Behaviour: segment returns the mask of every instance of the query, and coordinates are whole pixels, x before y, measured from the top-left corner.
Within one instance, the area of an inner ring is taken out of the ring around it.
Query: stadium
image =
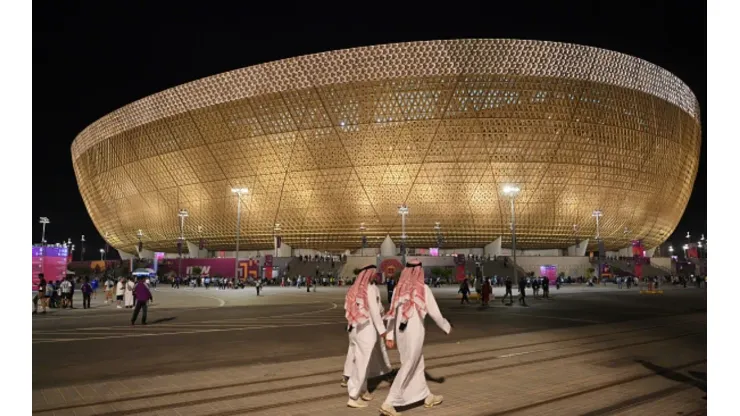
[[[597,233],[593,210],[601,210],[599,233],[608,251],[628,247],[630,240],[641,240],[648,249],[665,241],[674,230],[686,207],[698,169],[701,135],[699,103],[687,85],[666,70],[636,57],[586,46],[540,41],[496,39],[468,39],[390,44],[319,53],[252,66],[194,81],[147,97],[114,111],[85,128],[74,140],[71,150],[76,179],[87,210],[101,235],[116,249],[132,253],[139,242],[153,251],[176,252],[181,231],[178,210],[188,210],[183,232],[188,241],[206,241],[211,250],[234,250],[237,233],[237,198],[241,198],[240,248],[254,250],[273,248],[276,233],[290,247],[320,250],[357,250],[364,244],[377,247],[388,236],[397,241],[402,233],[399,205],[408,205],[405,227],[408,247],[437,247],[440,234],[446,248],[482,247],[498,239],[507,247],[511,244],[511,201],[501,190],[509,184],[521,188],[516,201],[516,248],[536,250],[568,248],[575,240],[592,239]],[[248,188],[240,197],[231,192],[233,188]]]

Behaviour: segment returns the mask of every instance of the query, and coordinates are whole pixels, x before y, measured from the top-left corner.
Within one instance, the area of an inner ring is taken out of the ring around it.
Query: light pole
[[[50,223],[50,222],[48,217],[40,217],[39,223],[43,224],[42,225],[42,241],[41,239],[42,246],[45,245],[46,242],[45,237],[45,233],[46,225]]]
[[[361,254],[364,258],[364,251],[367,245],[367,240],[365,223],[363,221],[360,226],[359,230],[361,231],[362,237],[362,245]]]
[[[405,231],[405,219],[409,212],[407,205],[404,204],[398,208],[398,214],[400,214],[402,218],[402,230],[401,241],[402,261],[403,267],[405,267],[406,261],[406,239],[407,237]]]
[[[441,246],[442,242],[441,229],[441,223],[439,222],[435,222],[435,226],[434,228],[436,232],[436,240],[438,251]]]
[[[690,239],[691,237],[690,232],[687,232],[686,236],[687,242],[686,253],[686,257],[688,260],[688,248],[689,248],[691,243]]]
[[[573,224],[573,228],[574,238],[576,248],[577,248],[579,244],[578,235],[578,226],[577,224]]]
[[[248,188],[232,188],[231,192],[237,195],[237,212],[236,235],[236,240],[235,263],[235,281],[238,281],[239,253],[240,224],[241,202],[241,196],[248,193]]]
[[[598,254],[598,261],[597,280],[599,281],[601,280],[602,264],[602,248],[603,244],[601,243],[600,234],[600,218],[603,214],[601,210],[593,210],[592,215],[596,220],[596,235]]]
[[[83,235],[81,235],[81,248],[80,257],[80,261],[84,261],[85,247],[85,236]]]
[[[182,278],[182,257],[183,245],[185,241],[184,238],[184,225],[185,219],[189,214],[187,209],[180,209],[178,213],[178,217],[180,218],[180,238],[178,244],[178,252],[179,256],[178,265],[178,276]]]
[[[99,251],[100,253],[101,259],[100,257],[101,261],[105,259],[104,258],[105,251],[102,247]]]
[[[701,250],[703,246],[704,252],[704,257],[706,257],[706,239],[704,235],[705,234],[701,234],[699,246],[699,247]]]
[[[278,257],[279,250],[278,243],[278,238],[280,238],[281,231],[281,227],[279,223],[274,224],[274,258]]]
[[[511,214],[512,249],[513,271],[514,280],[514,284],[518,284],[518,276],[516,256],[516,227],[515,220],[516,222],[515,209],[515,200],[521,190],[518,186],[508,185],[504,187],[503,192],[506,195],[510,198]]]
[[[688,259],[688,252],[689,246],[690,245],[686,244],[683,246],[684,254],[685,259]]]

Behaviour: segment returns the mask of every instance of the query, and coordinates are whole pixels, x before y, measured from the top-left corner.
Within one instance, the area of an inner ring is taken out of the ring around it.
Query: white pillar
[[[119,250],[117,250],[122,261],[123,260],[128,260],[131,258],[136,258],[136,255]]]
[[[276,250],[277,252],[277,257],[291,257],[293,253],[292,247],[288,245],[283,241],[282,243],[281,241],[281,246]]]
[[[380,246],[380,255],[384,257],[395,256],[397,255],[397,249],[395,244],[388,234]]]
[[[578,245],[574,245],[567,248],[568,257],[569,256],[577,257],[581,257],[585,256],[585,255],[589,241],[589,238],[584,240],[580,241]]]
[[[493,257],[494,256],[501,256],[501,250],[502,238],[500,237],[495,240],[484,247],[484,256],[488,257],[489,256]]]

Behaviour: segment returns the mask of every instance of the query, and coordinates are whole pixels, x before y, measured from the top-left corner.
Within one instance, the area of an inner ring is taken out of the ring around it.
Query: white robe
[[[394,330],[387,335],[389,339],[395,339],[400,356],[401,366],[395,378],[385,402],[395,407],[409,405],[425,399],[430,393],[425,377],[425,364],[422,352],[425,336],[425,330],[424,323],[414,308],[404,331],[400,332],[400,304],[393,322],[388,324],[394,326]],[[445,333],[449,333],[451,329],[449,322],[442,316],[432,292],[429,287],[425,285],[427,314]]]
[[[353,357],[348,373],[349,379],[347,385],[349,397],[356,400],[367,390],[367,379],[370,371],[375,372],[377,364],[384,364],[382,360],[373,359],[377,356],[375,351],[379,349],[378,345],[379,335],[385,333],[386,329],[380,314],[380,293],[374,285],[368,285],[367,290],[368,305],[366,309],[369,315],[369,319],[353,328],[349,334],[350,347],[348,353],[348,358]],[[373,361],[380,361],[380,363],[371,363]]]
[[[381,337],[378,337],[378,341],[372,353],[368,367],[366,378],[372,378],[381,376],[387,374],[391,371],[392,367],[385,344],[385,340]],[[344,366],[343,375],[348,378],[352,372],[352,368],[355,359],[354,354],[354,348],[350,339],[348,351]],[[379,301],[379,314],[382,316],[384,312],[383,303]],[[368,287],[372,287],[379,299],[380,295],[379,290],[375,284]],[[372,299],[369,291],[368,293],[368,299]]]
[[[129,281],[127,281],[125,285],[124,302],[126,307],[133,306],[134,306],[134,302],[133,293],[134,286],[133,282]]]

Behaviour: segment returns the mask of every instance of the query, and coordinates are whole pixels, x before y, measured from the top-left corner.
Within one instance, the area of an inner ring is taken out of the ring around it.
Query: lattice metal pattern
[[[95,225],[114,247],[130,250],[137,243],[136,230],[144,230],[144,244],[150,249],[174,251],[179,233],[178,208],[188,208],[185,236],[195,241],[199,224],[211,248],[234,249],[237,198],[229,191],[233,187],[249,187],[250,193],[243,197],[241,247],[271,248],[274,223],[280,223],[284,242],[295,247],[328,248],[360,248],[359,223],[366,223],[369,244],[378,244],[388,232],[395,238],[401,234],[397,206],[406,201],[411,211],[406,221],[410,248],[435,245],[434,223],[440,221],[447,247],[481,246],[500,236],[509,241],[509,202],[501,194],[502,185],[513,182],[523,189],[517,200],[517,246],[524,248],[566,247],[575,239],[595,236],[592,209],[602,209],[601,234],[610,249],[625,246],[629,238],[644,238],[648,247],[664,241],[672,232],[686,207],[698,166],[701,135],[697,101],[687,87],[667,71],[634,57],[582,46],[544,42],[503,40],[462,40],[385,45],[311,55],[245,68],[186,84],[140,100],[105,117],[85,129],[72,145],[74,167],[83,198]]]

